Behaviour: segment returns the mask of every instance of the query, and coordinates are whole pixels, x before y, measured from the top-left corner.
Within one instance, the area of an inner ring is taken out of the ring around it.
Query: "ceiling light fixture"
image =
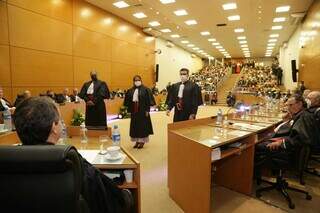
[[[221,44],[219,42],[215,42],[211,44],[214,46],[217,46]]]
[[[272,28],[270,29],[275,30],[281,30],[283,27],[280,25],[276,25],[278,26],[272,26]]]
[[[210,35],[210,32],[206,31],[204,31],[202,32],[199,33],[203,36],[207,36]]]
[[[238,15],[232,15],[234,16],[229,16],[228,19],[230,21],[235,21],[240,20],[240,16]]]
[[[269,39],[268,42],[277,42],[277,39]]]
[[[197,21],[195,20],[189,20],[185,21],[185,24],[190,25],[196,25],[197,23]]]
[[[272,34],[268,37],[273,38],[275,38],[279,37],[279,34]]]
[[[190,42],[186,40],[182,40],[181,43],[186,44]]]
[[[176,1],[174,0],[161,0],[159,1],[163,4],[168,4],[173,3]]]
[[[131,6],[124,1],[119,1],[112,4],[114,5],[114,6],[118,8],[125,8]]]
[[[174,14],[177,16],[183,16],[188,15],[187,11],[183,9],[178,10],[174,11]]]
[[[213,42],[217,40],[214,38],[209,38],[208,40],[209,42]]]
[[[160,26],[160,23],[157,21],[153,21],[148,23],[149,25],[154,27],[159,26]]]
[[[276,8],[276,13],[287,12],[290,10],[290,6],[281,6]]]
[[[246,38],[246,36],[238,36],[237,39],[240,40],[245,40]]]
[[[244,32],[244,29],[242,28],[238,28],[234,29],[235,34],[236,33],[240,33]]]
[[[278,22],[283,22],[287,19],[284,17],[276,17],[278,18],[274,18],[273,21],[273,22],[277,23]]]
[[[139,12],[134,14],[133,15],[133,16],[139,19],[146,18],[147,17],[143,12]]]
[[[223,4],[222,6],[224,10],[229,10],[236,9],[237,8],[237,4],[235,3],[226,3],[228,4]]]
[[[245,41],[239,41],[240,44],[246,44],[248,42],[244,40]]]
[[[186,46],[190,47],[194,47],[196,45],[192,44],[189,44]]]
[[[170,33],[171,31],[171,30],[167,28],[168,29],[164,29],[160,30],[161,32],[166,33]]]
[[[177,34],[174,34],[170,36],[173,38],[177,38],[181,37]]]

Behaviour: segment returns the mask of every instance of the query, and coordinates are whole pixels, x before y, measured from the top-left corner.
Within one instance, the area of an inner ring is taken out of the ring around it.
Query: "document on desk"
[[[255,131],[263,129],[263,127],[261,126],[256,125],[252,124],[242,123],[234,123],[233,126],[236,127],[237,127],[244,130]]]
[[[244,131],[238,130],[232,130],[234,131],[230,131],[229,130],[228,135],[230,135],[238,137],[240,136],[240,137],[248,134],[249,133]]]
[[[211,155],[211,161],[213,161],[221,159],[221,150],[218,146],[218,148],[213,149]]]
[[[82,157],[86,159],[89,163],[92,163],[96,157],[99,151],[100,150],[78,150],[78,151]]]
[[[115,159],[108,159],[108,155],[103,155],[99,154],[99,150],[78,150],[82,157],[86,159],[89,163],[94,164],[122,164],[124,160],[126,157],[126,155],[122,153],[119,153],[119,157]]]

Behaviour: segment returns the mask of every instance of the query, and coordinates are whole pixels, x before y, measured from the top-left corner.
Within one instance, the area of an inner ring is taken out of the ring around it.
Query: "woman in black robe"
[[[149,135],[153,134],[153,130],[150,116],[149,112],[151,106],[155,105],[154,98],[150,89],[142,85],[142,80],[140,76],[136,75],[133,79],[133,87],[129,89],[126,93],[124,102],[124,106],[128,107],[128,111],[131,113],[130,132],[131,141],[135,143],[134,148],[143,148],[144,144],[149,141]]]

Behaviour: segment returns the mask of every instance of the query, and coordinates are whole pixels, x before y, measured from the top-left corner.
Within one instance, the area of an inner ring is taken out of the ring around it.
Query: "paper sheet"
[[[214,149],[213,148],[211,155],[211,160],[213,161],[221,159],[221,151],[219,147]]]
[[[89,163],[93,163],[93,162],[97,155],[99,151],[100,150],[78,150],[78,151],[84,159],[85,158]]]

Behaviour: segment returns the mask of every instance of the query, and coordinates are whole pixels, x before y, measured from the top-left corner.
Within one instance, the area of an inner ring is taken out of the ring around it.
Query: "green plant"
[[[121,106],[119,112],[119,118],[122,119],[129,118],[130,117],[130,113],[128,112],[128,108],[125,106]]]
[[[73,112],[73,116],[71,120],[71,124],[74,126],[80,126],[84,121],[85,123],[85,117],[83,113],[78,109],[74,109]]]
[[[166,101],[160,101],[160,102],[157,107],[158,111],[166,111],[168,106],[165,102]]]

